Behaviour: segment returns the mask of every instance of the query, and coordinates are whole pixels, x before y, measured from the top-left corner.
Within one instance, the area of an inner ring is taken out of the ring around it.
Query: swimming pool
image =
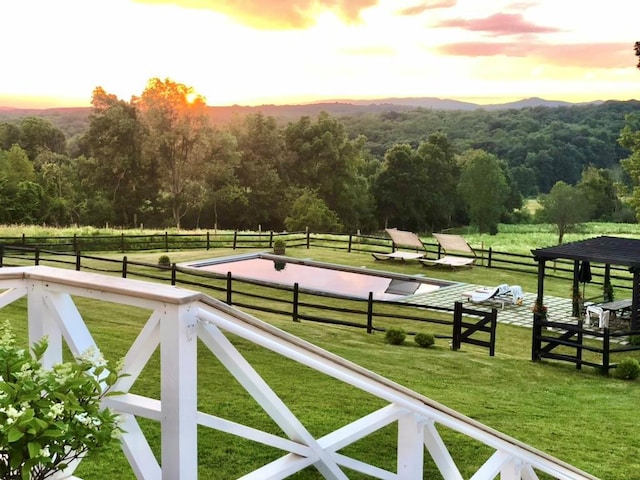
[[[328,263],[297,259],[262,253],[252,254],[210,259],[184,265],[188,267],[225,275],[230,272],[232,277],[254,280],[285,286],[293,286],[296,282],[301,289],[330,293],[351,298],[368,298],[370,291],[375,300],[398,300],[408,296],[432,292],[454,283],[418,276],[397,274],[363,268],[357,268]]]

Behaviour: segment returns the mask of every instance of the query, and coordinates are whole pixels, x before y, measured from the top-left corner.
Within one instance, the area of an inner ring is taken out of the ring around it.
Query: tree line
[[[97,86],[92,95],[92,109],[86,130],[70,138],[48,120],[33,116],[0,125],[0,223],[111,225],[127,227],[235,228],[240,229],[339,231],[373,231],[386,226],[426,232],[472,223],[482,232],[496,232],[498,223],[533,220],[523,207],[523,198],[539,196],[549,218],[560,196],[560,210],[574,204],[567,225],[586,219],[609,221],[633,221],[640,202],[624,202],[636,172],[623,161],[633,150],[633,142],[617,141],[624,128],[633,129],[632,113],[640,106],[637,102],[608,102],[602,105],[529,108],[505,111],[447,112],[422,109],[338,117],[323,113],[284,123],[260,113],[247,115],[222,125],[212,124],[204,100],[193,88],[168,79],[151,78],[141,95],[125,101]]]

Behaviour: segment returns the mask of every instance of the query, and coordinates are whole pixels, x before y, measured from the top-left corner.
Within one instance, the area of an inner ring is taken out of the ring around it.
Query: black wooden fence
[[[240,249],[272,249],[274,240],[281,237],[289,247],[316,248],[325,248],[349,252],[370,253],[389,253],[393,246],[389,238],[371,235],[298,232],[279,233],[275,232],[230,232],[206,231],[208,232],[183,234],[166,232],[162,233],[133,235],[123,233],[116,235],[59,236],[15,237],[0,237],[0,246],[9,247],[26,247],[60,253],[115,252],[123,253],[139,251],[170,251],[223,248]],[[519,254],[474,247],[477,257],[475,266],[537,275],[537,264],[531,254]],[[615,288],[631,289],[633,278],[626,268],[610,266],[611,280]],[[547,269],[546,276],[550,278],[572,279],[573,273],[573,261],[559,261],[554,263],[552,268]],[[604,265],[592,264],[592,284],[602,286],[604,279]],[[425,253],[432,258],[440,257],[442,253],[437,243],[425,242]],[[2,252],[0,252],[0,262],[2,262]]]
[[[577,325],[551,321],[539,315],[534,315],[532,342],[532,361],[539,361],[546,358],[575,364],[576,369],[581,369],[583,365],[596,368],[606,375],[609,371],[618,366],[612,360],[627,352],[640,350],[640,346],[625,342],[634,337],[640,335],[640,331],[613,331],[606,327],[602,331],[584,328],[583,322],[579,321]],[[587,341],[591,339],[600,341]]]
[[[416,330],[407,332],[413,336],[426,325],[437,330],[433,337],[455,340],[456,350],[464,343],[489,348],[492,356],[495,348],[495,318],[490,343],[480,341],[471,333],[486,331],[485,312],[466,309],[464,313],[469,316],[462,320],[462,310],[454,315],[454,309],[437,306],[420,305],[404,302],[374,300],[371,292],[366,299],[356,298],[304,289],[296,283],[291,287],[277,285],[267,282],[232,277],[231,273],[223,274],[182,267],[175,264],[163,265],[132,261],[125,256],[121,259],[106,258],[75,253],[47,250],[37,247],[0,245],[0,266],[48,265],[64,268],[113,274],[126,278],[131,277],[153,280],[198,289],[226,303],[243,309],[286,316],[297,322],[308,321],[366,329],[367,333],[383,332],[401,323],[415,325]]]
[[[480,311],[464,307],[461,302],[456,302],[454,309],[454,319],[452,345],[452,350],[459,350],[462,343],[466,343],[488,348],[490,357],[495,355],[495,349],[497,322],[497,308],[492,308],[490,312]],[[480,319],[473,322],[466,320],[466,319],[480,316]]]

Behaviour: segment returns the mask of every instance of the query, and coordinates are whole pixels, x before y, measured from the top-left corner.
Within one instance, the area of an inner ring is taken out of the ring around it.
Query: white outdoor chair
[[[585,325],[591,325],[592,316],[597,316],[599,321],[597,326],[600,328],[609,328],[609,323],[610,311],[602,308],[596,305],[591,305],[586,307],[585,320]]]

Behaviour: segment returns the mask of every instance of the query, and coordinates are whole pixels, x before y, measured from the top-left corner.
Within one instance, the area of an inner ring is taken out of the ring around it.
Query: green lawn
[[[570,365],[547,361],[536,363],[530,361],[531,330],[502,324],[498,325],[496,357],[489,357],[485,349],[469,346],[452,353],[446,340],[438,340],[433,348],[423,350],[410,342],[401,347],[385,345],[382,334],[367,335],[364,330],[304,322],[298,323],[275,315],[261,314],[259,318],[412,389],[445,405],[604,479],[635,479],[640,468],[640,439],[634,414],[640,401],[639,383],[606,378],[589,368],[578,371]],[[329,432],[382,406],[381,401],[240,339],[232,340],[316,437]],[[277,428],[201,344],[199,350],[199,409],[275,432]],[[527,291],[535,291],[536,276],[476,267],[469,270],[428,269],[418,264],[395,262],[375,262],[370,255],[315,249],[287,249],[287,255],[331,262],[489,285],[501,283],[521,284]],[[214,479],[236,478],[278,456],[279,452],[202,428],[199,438],[200,478]],[[90,300],[79,300],[78,305],[97,342],[109,359],[123,356],[149,313],[126,307],[109,305],[109,309]],[[346,453],[392,470],[395,462],[395,428],[389,427],[348,448]],[[82,462],[77,474],[87,480],[94,478],[134,478],[121,453],[115,448]],[[492,453],[482,445],[442,428],[442,433],[465,479]],[[135,387],[135,391],[154,396],[158,393],[159,361],[156,354]],[[169,252],[172,262],[178,262],[231,254],[231,250],[205,252]],[[145,430],[158,449],[159,429],[152,422],[142,422]],[[566,294],[568,284],[550,281],[546,288],[550,294]],[[156,262],[160,252],[128,254],[129,259]],[[24,303],[2,310],[12,319],[24,314]],[[291,477],[299,480],[322,478],[313,469]],[[431,461],[426,459],[425,478],[438,478]],[[349,478],[360,479],[368,478],[348,472]]]

